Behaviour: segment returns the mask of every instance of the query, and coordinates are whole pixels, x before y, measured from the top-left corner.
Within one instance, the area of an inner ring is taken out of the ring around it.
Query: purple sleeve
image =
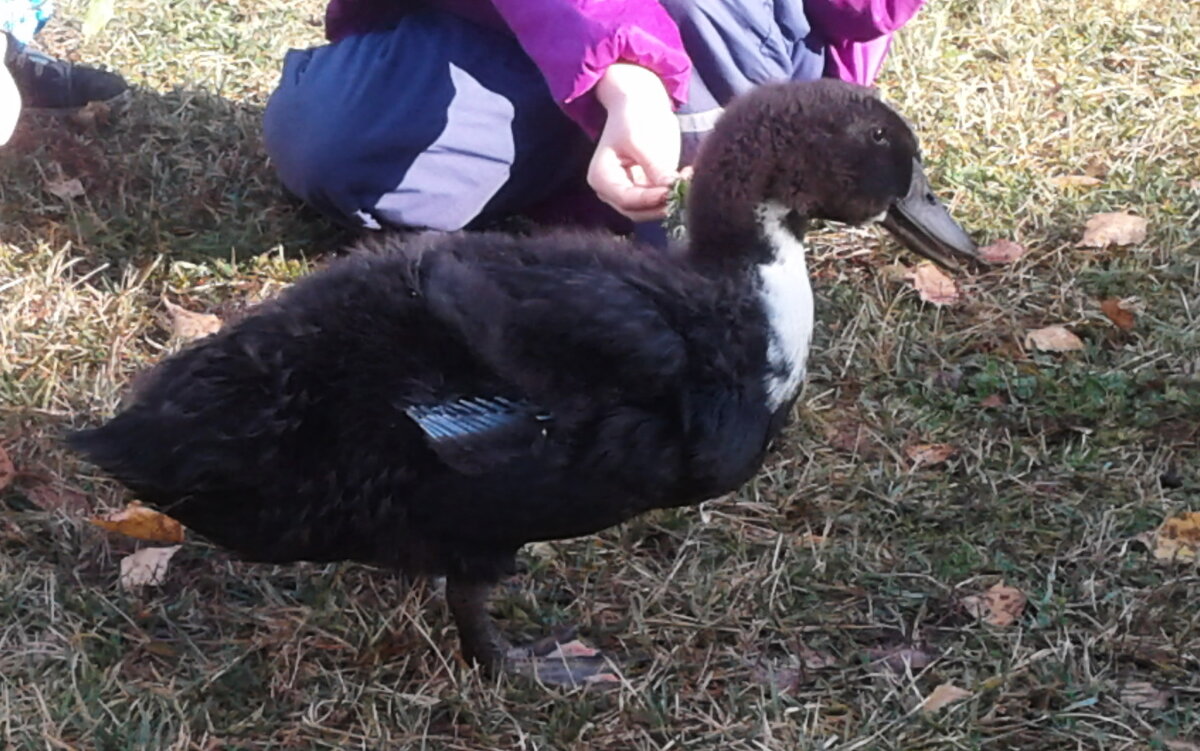
[[[904,26],[924,4],[924,0],[805,0],[805,11],[810,22],[830,41],[866,42],[887,36]]]
[[[491,0],[494,7],[542,73],[553,96],[567,114],[594,136],[599,132],[604,120],[603,109],[590,91],[610,64],[629,61],[647,68],[660,76],[677,107],[686,101],[691,62],[684,51],[678,28],[659,3],[651,0]]]

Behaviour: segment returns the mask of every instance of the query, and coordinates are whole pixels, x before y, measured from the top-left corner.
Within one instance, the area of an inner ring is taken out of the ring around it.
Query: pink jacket
[[[588,93],[609,65],[620,60],[637,63],[659,74],[677,105],[686,101],[691,63],[683,47],[676,25],[656,0],[434,0],[433,4],[479,22],[510,31],[543,74],[553,96],[573,119],[594,135],[603,119],[598,103]],[[873,83],[889,46],[892,33],[904,25],[923,4],[925,0],[804,0],[805,12],[814,30],[826,41],[826,75],[866,85]],[[326,34],[331,40],[379,28],[392,22],[414,7],[414,0],[331,0],[326,13]]]
[[[892,35],[906,24],[922,6],[925,0],[805,0],[805,11],[812,26],[827,39],[826,76],[870,86],[879,72],[891,42]]]

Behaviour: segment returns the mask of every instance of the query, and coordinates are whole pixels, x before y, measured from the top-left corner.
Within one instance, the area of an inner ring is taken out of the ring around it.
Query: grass
[[[870,231],[825,230],[813,240],[820,323],[809,382],[792,427],[763,472],[739,493],[694,510],[657,514],[597,537],[536,547],[494,603],[510,632],[531,638],[564,621],[579,622],[592,642],[623,656],[626,683],[615,691],[557,692],[517,682],[485,683],[456,660],[454,631],[434,589],[358,565],[273,567],[245,564],[193,540],[176,557],[164,586],[128,594],[117,586],[118,559],[138,546],[86,525],[86,515],[123,504],[125,497],[62,449],[61,432],[111,413],[132,376],[172,348],[163,299],[228,317],[312,268],[347,239],[284,197],[259,146],[258,121],[285,49],[319,42],[321,2],[178,3],[130,0],[97,38],[80,39],[81,2],[70,1],[45,36],[52,51],[120,68],[139,87],[104,123],[28,116],[0,160],[0,442],[23,474],[0,498],[0,746],[16,749],[976,749],[1195,749],[1200,742],[1200,570],[1155,564],[1139,537],[1179,510],[1200,510],[1200,204],[1200,5],[1159,0],[934,2],[898,39],[880,87],[922,133],[933,182],[979,239],[1018,239],[1031,253],[1010,267],[960,279],[966,302],[943,310],[923,304],[887,267],[906,258]],[[1073,246],[1088,215],[1125,209],[1149,218],[1150,237],[1133,249],[1082,250]],[[1029,597],[1021,619],[1005,629],[979,622],[963,601],[1002,580]],[[1021,344],[1027,329],[1063,323],[1083,337],[1085,349],[1068,355],[1031,352]],[[951,442],[960,452],[944,466],[914,469],[902,449],[916,442]],[[1132,331],[1115,329],[1098,308],[1104,297],[1138,297],[1143,308]],[[922,697],[946,681],[973,695],[934,716],[915,711]],[[1103,177],[1093,188],[1055,187],[1051,176],[1087,173]],[[70,177],[81,180],[84,196],[62,200],[46,188]]]

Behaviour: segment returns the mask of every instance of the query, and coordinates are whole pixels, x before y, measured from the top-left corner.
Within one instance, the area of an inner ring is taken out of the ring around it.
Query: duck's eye
[[[871,136],[874,142],[881,144],[887,142],[887,134],[884,128],[876,128],[871,132]]]

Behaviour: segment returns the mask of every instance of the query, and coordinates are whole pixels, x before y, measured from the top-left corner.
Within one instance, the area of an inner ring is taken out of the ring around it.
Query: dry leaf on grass
[[[1006,398],[999,394],[991,394],[980,401],[978,406],[985,408],[996,408],[1006,405]]]
[[[865,425],[855,419],[847,418],[826,427],[825,432],[826,439],[831,447],[846,452],[866,456],[874,453],[876,448],[869,431]]]
[[[908,670],[919,671],[932,663],[935,656],[919,648],[911,646],[888,648],[871,648],[865,651],[871,660],[883,665],[896,674],[905,674]]]
[[[922,713],[931,714],[950,704],[969,698],[973,693],[949,683],[943,683],[936,687],[924,701],[921,706]]]
[[[171,316],[173,335],[181,340],[188,341],[210,335],[217,332],[221,328],[222,322],[217,315],[189,311],[169,301],[164,302]]]
[[[829,669],[838,666],[837,658],[801,644],[796,652],[782,667],[759,659],[751,671],[752,678],[759,683],[772,686],[781,691],[787,691],[797,688],[809,680],[809,671]]]
[[[123,589],[130,590],[144,586],[158,586],[164,581],[170,558],[181,548],[180,544],[168,547],[151,547],[141,549],[123,558],[120,563],[120,583]]]
[[[898,283],[906,281],[912,273],[912,269],[902,264],[897,263],[886,265],[880,268],[878,272],[886,281],[893,283]]]
[[[1197,558],[1197,553],[1200,549],[1200,512],[1187,512],[1167,519],[1154,534],[1153,556],[1156,560],[1171,562],[1194,562]]]
[[[1103,182],[1098,178],[1091,175],[1071,174],[1073,175],[1062,175],[1051,177],[1048,181],[1055,186],[1060,188],[1073,187],[1093,187]]]
[[[1130,301],[1116,298],[1108,298],[1101,301],[1100,307],[1102,311],[1115,325],[1123,330],[1131,330],[1135,324],[1135,307]]]
[[[1027,601],[1026,595],[1019,589],[999,583],[990,588],[981,595],[975,595],[964,597],[961,602],[966,609],[976,617],[991,625],[1002,628],[1010,625],[1020,618]]]
[[[600,650],[590,647],[577,639],[566,643],[558,644],[555,649],[547,654],[543,659],[549,660],[556,659],[592,658],[601,654]],[[607,670],[602,672],[591,675],[584,678],[584,684],[590,685],[599,684],[621,684],[621,677],[617,674]]]
[[[114,14],[114,0],[89,0],[82,25],[81,31],[85,39],[89,39],[99,33],[102,28],[111,20]]]
[[[1108,212],[1094,215],[1087,220],[1082,238],[1077,244],[1078,247],[1101,248],[1111,245],[1126,246],[1143,242],[1147,234],[1147,222],[1145,218],[1124,212]]]
[[[159,640],[152,640],[142,645],[142,650],[147,653],[156,656],[169,659],[173,659],[179,656],[179,649],[167,642]]]
[[[996,264],[1002,264],[1014,262],[1023,256],[1028,251],[1023,245],[1006,239],[1002,239],[978,249],[978,255],[985,262]]]
[[[45,188],[48,192],[55,196],[64,200],[68,200],[83,196],[86,192],[80,180],[76,178],[65,179],[46,181]]]
[[[139,539],[157,542],[179,543],[184,541],[184,527],[174,519],[147,507],[136,501],[128,503],[126,508],[102,518],[92,518],[90,522],[104,529]]]
[[[1028,348],[1032,347],[1042,351],[1057,352],[1065,352],[1083,349],[1084,344],[1080,338],[1064,327],[1056,325],[1028,331],[1024,341],[1024,346]]]
[[[546,659],[558,659],[582,657],[587,658],[594,657],[600,654],[600,650],[588,646],[579,640],[573,640],[566,643],[558,644],[555,649],[546,655]]]
[[[61,511],[70,516],[82,516],[90,512],[90,503],[87,495],[81,492],[59,484],[39,483],[23,489],[27,498],[38,507],[47,511]]]
[[[1122,702],[1131,707],[1145,709],[1163,709],[1170,705],[1171,692],[1156,688],[1152,683],[1136,681],[1127,683],[1120,688],[1120,698]]]
[[[928,443],[926,444],[912,444],[905,448],[905,454],[913,463],[914,467],[929,466],[935,466],[943,463],[957,452],[957,447],[944,443]]]
[[[1166,93],[1166,96],[1172,98],[1186,98],[1200,96],[1200,82],[1194,82],[1192,83],[1182,83],[1178,84]]]
[[[100,101],[94,101],[70,113],[67,117],[70,122],[82,130],[93,130],[99,126],[107,125],[110,119],[111,108],[107,103]]]
[[[14,465],[4,448],[0,445],[0,491],[6,489],[12,482],[16,474]]]
[[[1200,751],[1200,742],[1182,739],[1167,739],[1163,741],[1164,747],[1170,751]]]
[[[950,305],[960,300],[960,294],[955,282],[932,263],[921,263],[905,277],[910,281],[922,300],[937,305]]]

